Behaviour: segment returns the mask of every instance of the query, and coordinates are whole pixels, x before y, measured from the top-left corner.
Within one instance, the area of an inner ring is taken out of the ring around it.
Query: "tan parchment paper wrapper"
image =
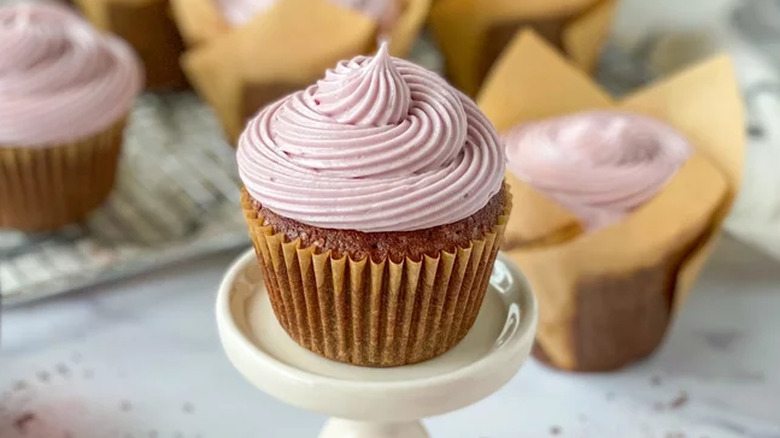
[[[120,153],[125,122],[124,118],[102,132],[76,142],[39,147],[0,145],[0,228],[11,228],[27,231],[38,231],[51,230],[83,219],[93,210],[104,202],[113,188]]]
[[[206,43],[219,36],[235,30],[224,18],[216,4],[216,0],[170,0],[174,18],[178,26],[186,45],[191,47]],[[388,35],[390,42],[390,52],[393,56],[404,57],[409,54],[424,24],[429,12],[431,0],[398,0],[403,3],[402,12],[392,32]],[[298,14],[302,16],[311,13],[307,8],[298,9]],[[370,41],[366,42],[367,46],[374,47],[370,44],[375,42],[379,35],[373,34]]]
[[[448,76],[453,83],[467,94],[474,96],[490,69],[505,47],[519,31],[528,28],[534,29],[566,54],[583,70],[589,72],[594,68],[602,45],[607,36],[616,4],[616,0],[437,0],[432,7],[429,21],[434,35],[445,57]]]
[[[527,31],[514,39],[487,80],[477,102],[501,132],[519,123],[591,109],[618,108],[662,119],[685,135],[697,152],[655,198],[618,224],[590,234],[576,233],[561,236],[560,231],[576,227],[576,218],[539,193],[516,196],[534,189],[516,179],[508,179],[515,194],[514,213],[507,225],[506,236],[510,257],[522,267],[532,283],[540,303],[540,323],[535,354],[557,367],[570,370],[597,371],[616,369],[650,354],[659,345],[673,316],[685,300],[706,258],[711,252],[723,220],[731,206],[741,180],[745,140],[742,107],[730,59],[719,56],[647,88],[617,103],[537,35]],[[539,213],[537,220],[527,219]]]
[[[335,258],[329,252],[319,253],[315,247],[302,248],[300,240],[290,241],[264,224],[246,191],[242,189],[242,206],[274,311],[281,325],[297,343],[315,353],[330,359],[362,366],[385,367],[406,365],[428,360],[449,350],[465,337],[478,315],[502,238],[511,203],[507,201],[505,211],[492,231],[466,248],[459,248],[453,253],[442,252],[438,257],[425,256],[420,262],[408,258],[398,263],[388,259],[355,261],[347,257]]]
[[[160,90],[182,88],[188,85],[178,61],[183,51],[183,43],[170,13],[168,0],[74,0],[74,2],[95,27],[117,35],[128,42],[136,51],[144,65],[146,73],[146,88],[153,90]]]
[[[186,52],[182,60],[182,64],[192,84],[200,94],[214,109],[230,141],[234,146],[247,121],[262,107],[292,92],[305,87],[321,77],[326,69],[335,66],[337,62],[369,51],[374,45],[376,23],[362,14],[335,6],[325,0],[281,0],[264,13],[256,16],[247,24]]]

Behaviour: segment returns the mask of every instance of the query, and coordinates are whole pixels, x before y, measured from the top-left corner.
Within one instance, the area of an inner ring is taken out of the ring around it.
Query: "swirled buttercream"
[[[514,175],[530,184],[574,213],[589,230],[593,231],[614,223],[655,196],[690,156],[693,150],[687,141],[673,128],[657,120],[634,114],[609,111],[594,111],[520,125],[506,134],[508,168]]]
[[[129,110],[142,85],[141,65],[130,48],[119,39],[99,33],[74,13],[64,7],[40,4],[19,4],[0,8],[0,145],[41,145],[68,142],[100,131],[119,119]]]
[[[503,147],[491,124],[472,101],[435,74],[409,62],[389,56],[385,44],[374,57],[360,57],[340,63],[315,84],[266,107],[249,123],[240,140],[237,155],[241,179],[252,197],[277,214],[317,227],[375,232],[418,230],[459,221],[479,211],[501,188],[505,167]]]
[[[389,30],[392,26],[400,13],[399,0],[328,0],[329,2],[361,12],[379,22],[380,26],[383,30]],[[256,14],[263,12],[269,8],[279,0],[215,0],[223,15],[231,25],[241,25],[247,23]]]

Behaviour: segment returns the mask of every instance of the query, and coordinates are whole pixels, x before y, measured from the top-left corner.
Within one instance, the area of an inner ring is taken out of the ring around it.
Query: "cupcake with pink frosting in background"
[[[100,33],[69,9],[54,5],[25,3],[0,7],[0,139],[0,226],[29,231],[49,230],[83,219],[106,199],[113,187],[126,118],[143,84],[141,65],[131,48],[119,39]]]
[[[275,314],[287,333],[299,344],[324,357],[361,366],[387,367],[416,363],[438,356],[456,345],[473,326],[485,293],[511,205],[510,193],[504,184],[505,154],[497,133],[474,103],[435,74],[406,61],[391,57],[385,44],[375,56],[360,56],[329,69],[319,81],[264,108],[249,122],[240,139],[237,152],[238,167],[243,186],[243,208]]]
[[[215,37],[250,23],[259,15],[267,14],[276,4],[290,0],[171,0],[172,8],[181,33],[186,43],[192,47],[207,42]],[[427,16],[431,0],[314,0],[327,2],[334,8],[348,9],[373,21],[377,25],[374,37],[391,41],[390,53],[397,56],[405,56],[409,51]],[[303,16],[310,12],[305,4],[301,4],[298,15]]]
[[[652,85],[616,102],[543,39],[531,32],[524,32],[512,42],[484,85],[478,99],[479,106],[503,136],[507,160],[506,182],[512,191],[514,208],[506,225],[502,249],[525,273],[538,301],[540,315],[533,356],[552,367],[568,371],[599,372],[616,370],[645,358],[658,349],[711,252],[740,185],[745,138],[741,100],[733,67],[727,57],[721,55]]]
[[[724,176],[704,159],[678,130],[660,120],[622,110],[593,110],[519,124],[505,132],[509,184],[518,195],[516,214],[507,224],[507,238],[502,247],[526,272],[540,301],[540,323],[533,355],[546,363],[559,368],[580,371],[609,371],[650,355],[663,340],[674,310],[688,290],[681,268],[708,239],[727,193]]]

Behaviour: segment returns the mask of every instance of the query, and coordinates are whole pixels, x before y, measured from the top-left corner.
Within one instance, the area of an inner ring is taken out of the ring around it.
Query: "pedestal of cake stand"
[[[297,345],[282,329],[273,314],[253,251],[249,251],[238,259],[229,269],[220,287],[216,309],[220,337],[228,357],[235,367],[257,388],[285,403],[332,417],[320,434],[320,438],[424,438],[429,436],[420,422],[425,418],[450,412],[473,404],[498,390],[517,372],[529,355],[533,341],[538,316],[536,302],[523,276],[508,259],[500,255],[495,265],[488,292],[476,323],[465,339],[451,351],[435,359],[414,365],[381,369],[356,367],[324,359]]]

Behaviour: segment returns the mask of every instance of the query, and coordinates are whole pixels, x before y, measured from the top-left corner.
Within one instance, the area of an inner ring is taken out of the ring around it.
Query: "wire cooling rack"
[[[213,113],[193,92],[170,94],[146,94],[141,97],[134,109],[126,133],[126,139],[116,188],[109,200],[84,223],[69,226],[55,232],[43,234],[26,234],[10,231],[0,231],[0,294],[5,305],[14,305],[141,273],[171,263],[249,244],[239,205],[239,185],[233,149],[225,142]],[[612,84],[615,93],[631,88],[646,79],[629,56],[608,48],[603,57],[599,75],[600,81]],[[441,74],[443,67],[441,57],[429,38],[422,38],[413,51],[412,60]]]
[[[238,203],[238,182],[233,149],[226,144],[211,112],[192,92],[161,95],[147,94],[141,97],[131,114],[116,189],[108,201],[83,224],[69,226],[52,233],[30,234],[8,231],[0,232],[0,289],[5,304],[15,304],[134,274],[167,263],[245,244],[247,239]]]

